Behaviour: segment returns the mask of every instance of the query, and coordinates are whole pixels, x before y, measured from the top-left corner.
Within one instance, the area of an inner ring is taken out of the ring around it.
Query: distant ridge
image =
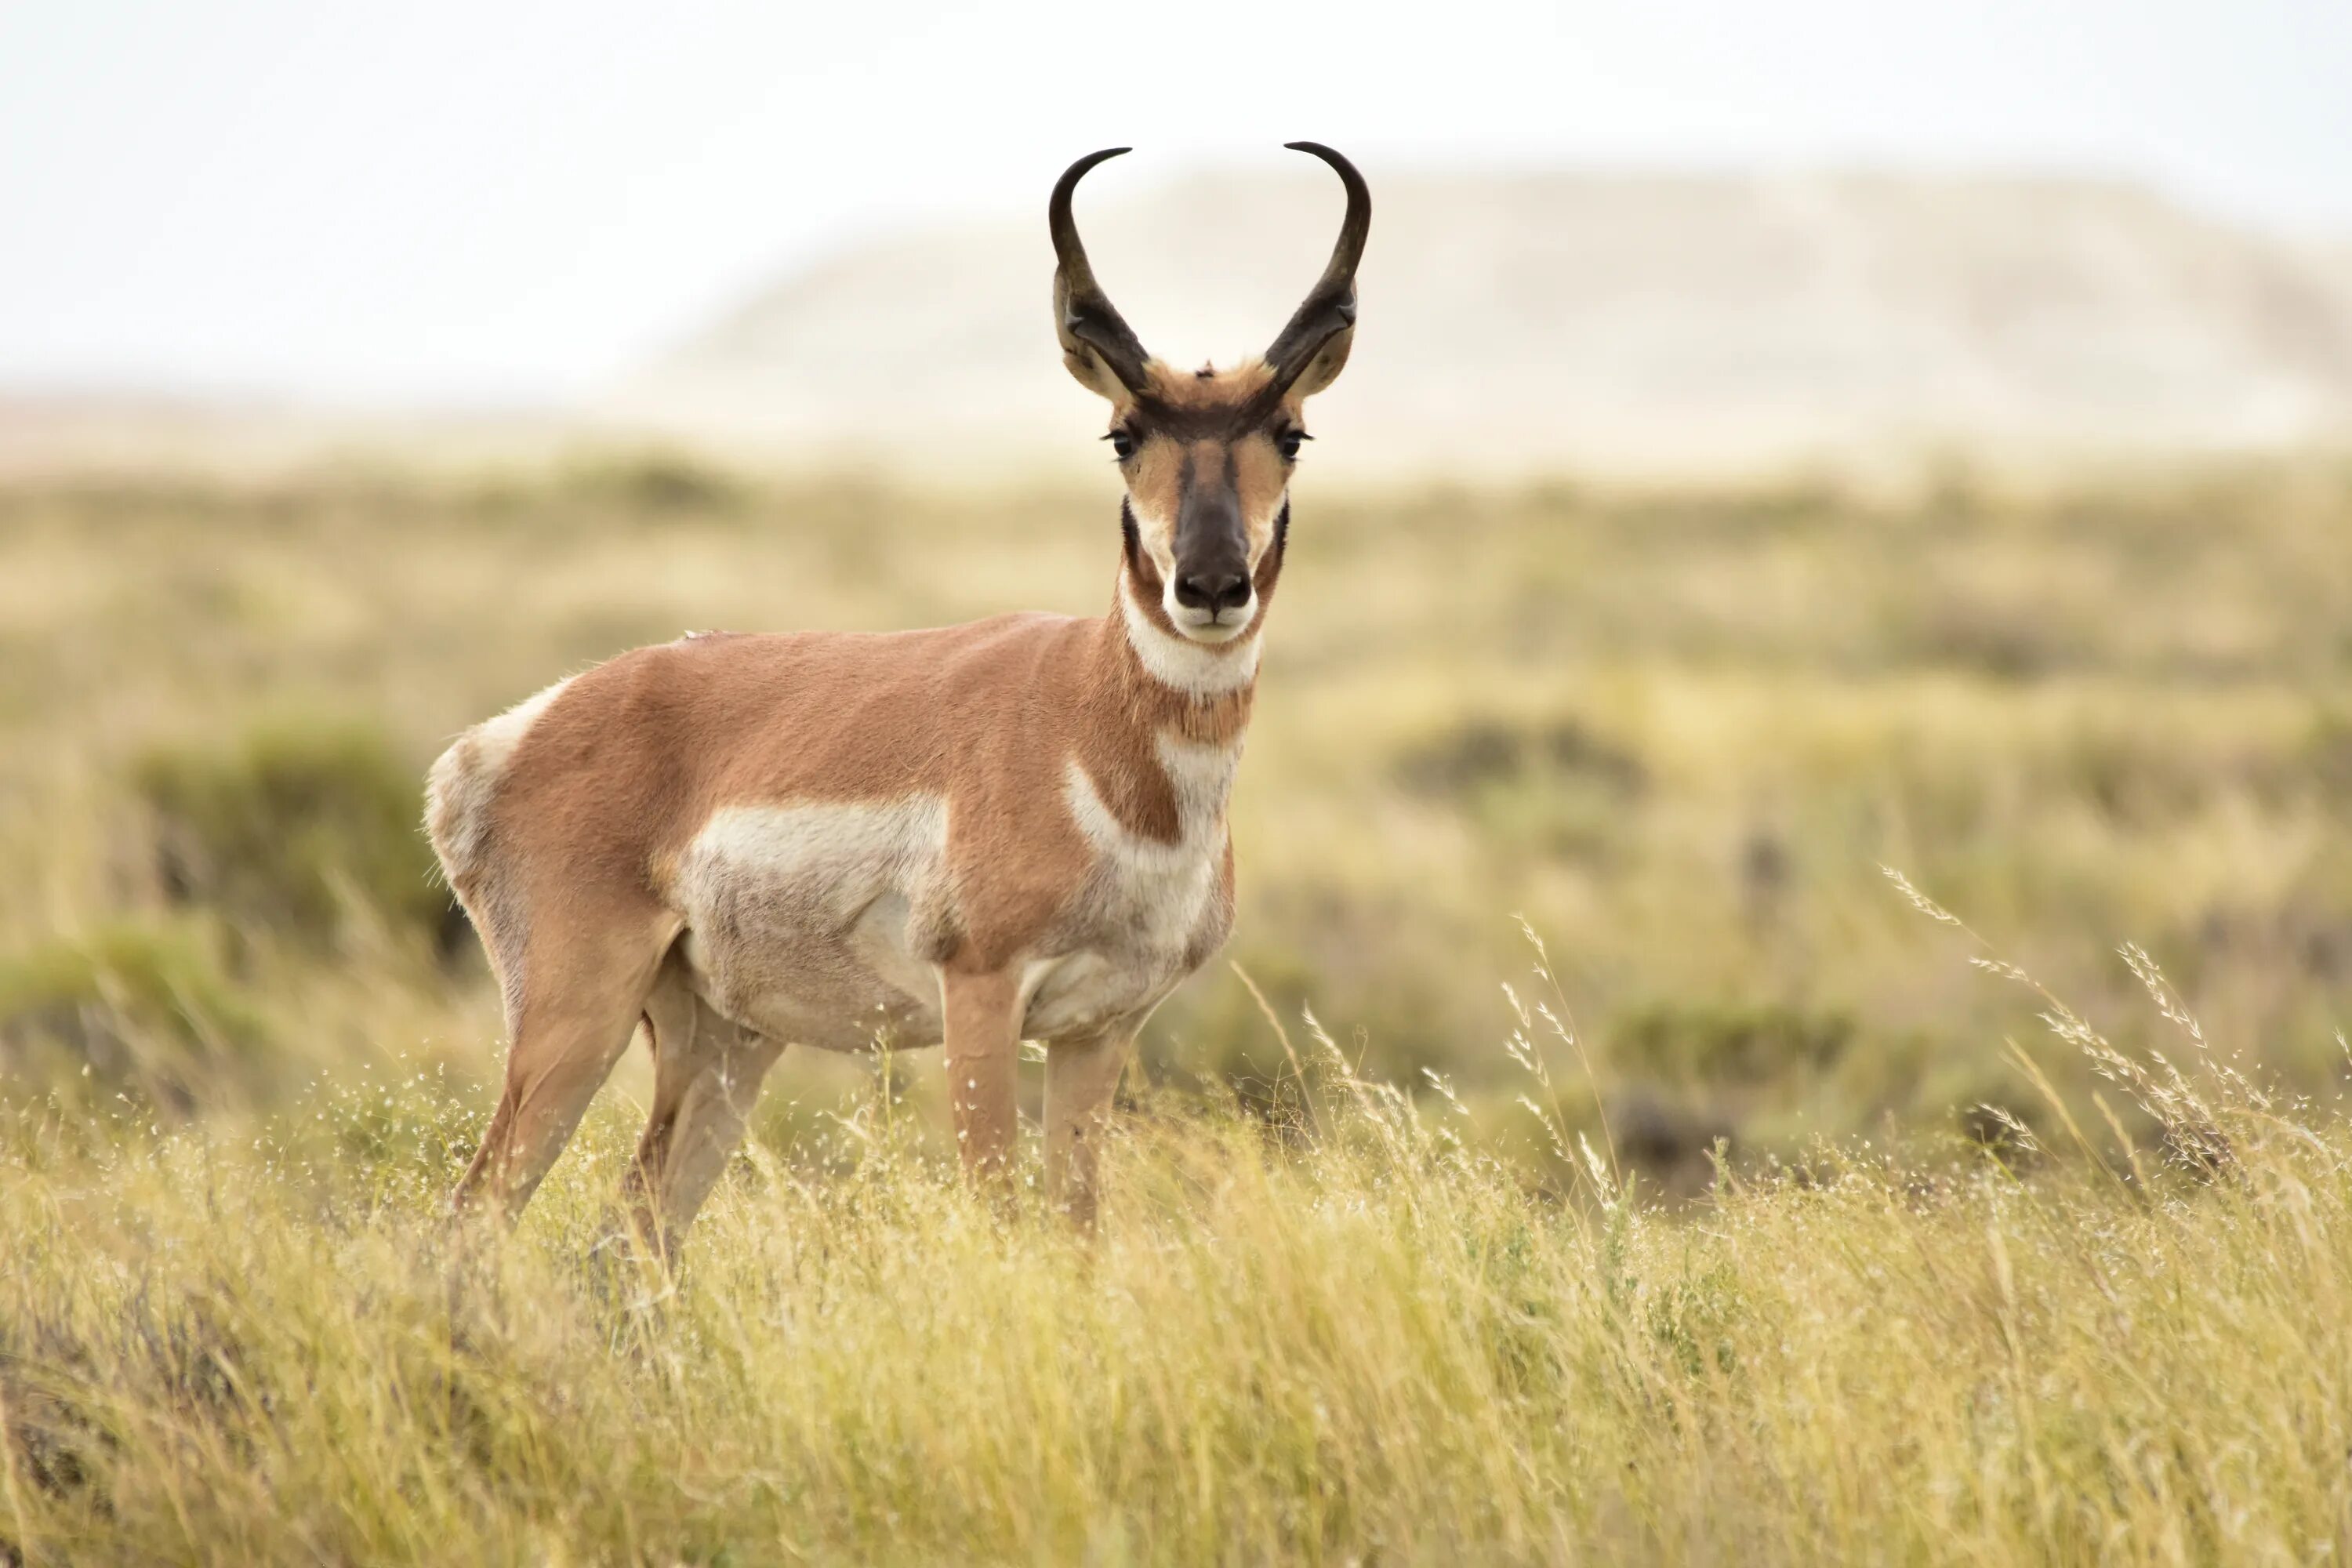
[[[1362,322],[1354,364],[1315,412],[1323,453],[1352,468],[1725,469],[1948,451],[2048,458],[2202,455],[2352,441],[2352,249],[2296,243],[2200,216],[2132,184],[2068,178],[1856,174],[1767,175],[1384,175],[1375,167],[1376,221],[1361,275]],[[1038,212],[877,240],[789,276],[615,387],[595,412],[604,420],[798,456],[873,458],[947,468],[1082,454],[1097,405],[1062,373],[1050,334],[1042,184]],[[1098,274],[1149,346],[1175,362],[1227,361],[1263,347],[1319,268],[1338,220],[1339,191],[1316,175],[1200,175],[1122,201],[1112,166],[1079,209]]]

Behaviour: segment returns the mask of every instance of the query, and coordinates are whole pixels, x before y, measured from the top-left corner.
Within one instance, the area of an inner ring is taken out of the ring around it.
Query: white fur
[[[1163,609],[1183,635],[1194,641],[1213,645],[1231,641],[1246,631],[1255,619],[1259,603],[1254,590],[1250,598],[1235,611],[1229,612],[1202,606],[1183,605],[1171,588],[1163,590]],[[1234,618],[1222,618],[1230,613]]]
[[[1074,758],[1067,765],[1064,795],[1069,811],[1099,858],[1087,900],[1091,920],[1117,937],[1103,947],[1091,946],[1024,966],[1022,1003],[1024,1036],[1038,1038],[1071,1037],[1150,1011],[1183,974],[1182,956],[1216,889],[1223,840],[1186,814],[1183,837],[1174,846],[1130,835],[1104,803],[1083,767]]]
[[[1136,602],[1132,584],[1123,576],[1118,599],[1127,634],[1147,672],[1163,684],[1192,695],[1213,695],[1237,690],[1250,684],[1256,676],[1260,648],[1256,638],[1237,648],[1223,649],[1214,642],[1171,634],[1158,626]],[[1245,621],[1217,641],[1228,641],[1247,626]],[[1254,596],[1247,610],[1254,619],[1257,602]]]
[[[476,866],[482,853],[488,827],[488,808],[497,784],[527,731],[572,681],[567,677],[470,730],[437,759],[429,775],[427,823],[451,872],[460,873]]]
[[[913,795],[882,802],[725,807],[713,815],[681,858],[680,894],[692,903],[698,877],[714,871],[733,877],[760,876],[807,892],[827,914],[845,919],[854,916],[876,893],[911,876],[934,873],[943,858],[946,841],[946,803],[937,795]]]
[[[673,899],[688,929],[683,949],[698,991],[725,1016],[768,1037],[834,1049],[860,1049],[887,1036],[903,1046],[935,1043],[944,1016],[933,936],[944,917],[948,807],[940,796],[911,795],[883,802],[725,808],[714,815],[680,856]],[[1120,824],[1076,758],[1066,766],[1065,805],[1097,858],[1083,895],[1071,910],[1076,947],[1021,964],[1018,1005],[1027,1037],[1074,1038],[1149,1011],[1181,977],[1218,898],[1225,843],[1224,812],[1241,747],[1196,744],[1161,735],[1157,756],[1174,792],[1180,835],[1173,845],[1133,834]]]
[[[1198,744],[1164,732],[1157,738],[1157,752],[1176,795],[1184,842],[1221,850],[1225,811],[1243,749],[1239,741],[1228,745]]]
[[[1093,919],[1118,936],[1105,946],[1071,952],[1048,966],[1034,964],[1024,974],[1026,1030],[1040,1037],[1055,1037],[1150,1012],[1186,973],[1218,893],[1225,847],[1224,809],[1240,748],[1195,745],[1162,735],[1157,748],[1178,802],[1179,837],[1173,845],[1132,834],[1112,814],[1083,767],[1073,759],[1067,765],[1064,793],[1067,808],[1099,858],[1087,898]]]
[[[1120,863],[1159,869],[1191,860],[1196,853],[1192,847],[1181,841],[1171,845],[1130,834],[1104,800],[1083,764],[1074,757],[1066,761],[1065,802],[1082,833],[1097,853]]]
[[[1115,964],[1098,952],[1082,951],[1034,963],[1035,982],[1020,1004],[1024,1038],[1049,1039],[1079,1037],[1099,1030],[1108,1021],[1154,1006],[1164,988],[1132,967]]]
[[[929,956],[922,952],[924,911],[938,910],[945,865],[947,808],[940,796],[916,795],[885,802],[726,808],[715,814],[680,858],[675,897],[689,928],[686,953],[701,992],[724,1014],[774,1037],[836,1049],[862,1048],[882,1032],[921,1045],[940,1038],[940,991]]]
[[[1131,909],[1138,942],[1146,947],[1181,946],[1198,921],[1203,903],[1213,889],[1223,850],[1223,805],[1237,752],[1223,749],[1187,746],[1163,738],[1160,743],[1163,760],[1177,752],[1188,778],[1171,767],[1170,776],[1177,790],[1181,834],[1171,845],[1129,833],[1105,804],[1083,767],[1074,758],[1067,766],[1065,798],[1083,834],[1108,863],[1115,895]],[[1211,782],[1202,765],[1203,752],[1224,758],[1222,782]]]
[[[1026,960],[1023,966],[1017,992],[1016,1015],[1025,1018],[1034,999],[1041,990],[1067,961],[1067,954],[1053,958]]]
[[[517,704],[501,714],[476,727],[474,732],[479,754],[489,763],[492,772],[499,771],[532,724],[571,683],[569,676]]]

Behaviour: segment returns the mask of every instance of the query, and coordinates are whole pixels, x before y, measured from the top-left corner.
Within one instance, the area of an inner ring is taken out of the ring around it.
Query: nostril
[[[1175,585],[1175,595],[1179,603],[1188,608],[1207,609],[1215,614],[1246,605],[1251,597],[1252,586],[1247,574],[1236,572],[1212,572],[1179,576]]]

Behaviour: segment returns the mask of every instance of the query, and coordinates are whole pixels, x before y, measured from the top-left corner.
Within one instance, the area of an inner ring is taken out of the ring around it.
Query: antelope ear
[[[1371,198],[1360,174],[1347,158],[1319,142],[1296,142],[1286,144],[1320,158],[1340,176],[1347,200],[1340,233],[1324,271],[1264,356],[1273,374],[1273,384],[1289,397],[1303,399],[1328,387],[1345,365],[1351,345],[1358,310],[1354,279],[1369,232]]]
[[[1054,290],[1054,310],[1064,364],[1081,385],[1121,407],[1134,400],[1134,394],[1100,352],[1083,336],[1090,324],[1071,308],[1068,280],[1057,271]]]
[[[1056,257],[1053,298],[1055,333],[1067,368],[1079,383],[1120,406],[1131,402],[1147,383],[1150,356],[1095,279],[1072,213],[1072,196],[1076,184],[1089,168],[1129,149],[1116,148],[1099,151],[1074,163],[1058,180],[1049,199],[1049,228]]]
[[[1123,407],[1134,401],[1133,396],[1092,351],[1080,350],[1066,351],[1063,357],[1066,367],[1079,384],[1108,400],[1117,407]]]
[[[1290,398],[1303,400],[1323,391],[1338,379],[1349,356],[1355,328],[1350,325],[1337,332],[1312,356],[1289,390]]]

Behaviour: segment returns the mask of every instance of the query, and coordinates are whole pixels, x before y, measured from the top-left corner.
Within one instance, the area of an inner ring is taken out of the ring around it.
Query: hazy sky
[[[1869,163],[2054,168],[2139,175],[2197,205],[2273,226],[2352,237],[2352,0],[1627,0],[1621,4],[1182,4],[1146,5],[628,3],[0,0],[0,387],[251,391],[353,401],[531,401],[581,395],[790,264],[858,234],[954,211],[1035,209],[1070,156],[1112,142],[1139,146],[1116,174],[1140,184],[1199,163],[1293,160],[1277,143],[1307,135],[1342,146],[1369,168],[1555,163],[1728,166]]]

